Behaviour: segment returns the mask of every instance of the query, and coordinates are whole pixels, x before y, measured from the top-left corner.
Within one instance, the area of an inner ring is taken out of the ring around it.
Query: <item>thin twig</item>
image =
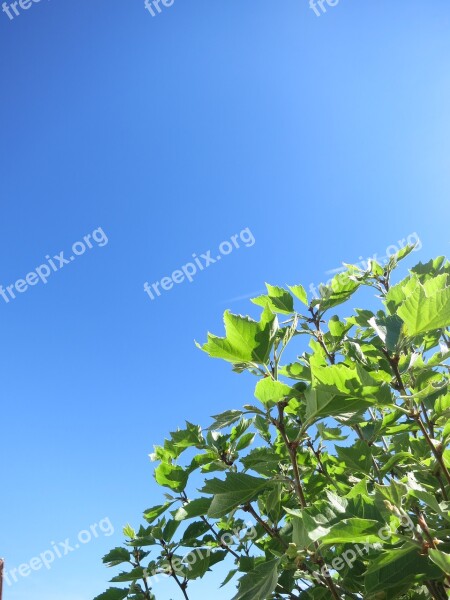
[[[418,424],[426,441],[438,463],[449,485],[450,485],[450,474],[444,462],[442,455],[435,446],[424,424],[418,411],[412,411],[411,416]],[[395,375],[399,389],[405,397],[409,397],[400,372],[398,366],[398,357],[393,358],[387,350],[383,350],[383,352],[387,358]]]
[[[284,421],[284,406],[282,403],[278,403],[278,420],[275,420],[274,423],[282,438],[288,451],[291,463],[293,469],[295,489],[302,508],[306,508],[307,504],[300,477],[297,458],[297,452],[298,442],[292,442],[290,441],[286,432]]]

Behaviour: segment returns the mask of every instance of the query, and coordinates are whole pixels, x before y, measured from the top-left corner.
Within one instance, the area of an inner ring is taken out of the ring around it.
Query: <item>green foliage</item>
[[[365,271],[350,265],[327,286],[322,286],[320,298],[309,299],[301,284],[285,288],[267,285],[267,294],[252,301],[263,309],[259,320],[225,312],[225,338],[209,334],[202,351],[231,363],[234,371],[255,379],[253,403],[217,414],[206,430],[189,422],[154,449],[155,481],[166,490],[166,500],[144,511],[145,524],[137,531],[126,525],[124,547],[114,549],[103,558],[105,565],[125,569],[111,580],[123,586],[111,588],[95,600],[153,600],[158,593],[158,578],[170,577],[180,598],[188,599],[191,581],[203,578],[220,562],[229,571],[222,585],[235,587],[233,600],[297,599],[302,600],[354,599],[375,600],[444,600],[449,597],[450,579],[450,393],[448,387],[450,304],[449,263],[442,257],[413,268],[405,279],[391,285],[392,275],[399,262],[413,250],[408,246],[392,257],[384,269],[373,260]],[[375,288],[376,298],[370,308],[344,313],[345,304],[363,287]]]

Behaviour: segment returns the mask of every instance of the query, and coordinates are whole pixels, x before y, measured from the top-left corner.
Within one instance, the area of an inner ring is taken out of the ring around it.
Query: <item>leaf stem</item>
[[[423,422],[419,412],[415,411],[412,411],[411,417],[416,421],[423,434],[425,439],[440,467],[440,468],[450,486],[450,474],[444,462],[442,454],[435,446]],[[387,350],[383,350],[383,352],[387,358],[395,375],[399,389],[405,397],[409,397],[400,372],[398,366],[398,357],[393,358]]]
[[[144,568],[144,575],[142,578],[142,580],[144,584],[145,592],[145,596],[147,600],[151,600],[150,589],[148,585],[147,578],[145,575],[146,571]],[[131,564],[135,567],[139,567],[141,566],[140,561],[141,560],[140,555],[140,551],[141,550],[137,549],[133,552],[133,555],[135,559],[135,563],[131,562]]]
[[[288,544],[281,538],[280,534],[261,518],[250,503],[243,506],[243,510],[250,513],[253,517],[264,529],[272,538],[279,540],[282,545],[286,550],[288,548]]]
[[[380,470],[379,466],[375,458],[371,452],[371,457],[374,468],[380,485],[383,485],[383,477]],[[358,424],[355,424],[354,428],[357,433],[360,440],[367,443],[360,427]]]
[[[200,515],[200,519],[206,524],[208,528],[213,534],[220,546],[222,548],[227,551],[231,554],[237,559],[241,558],[229,545],[225,543],[213,526],[204,515]],[[189,501],[187,496],[185,492],[183,491],[180,496],[182,500],[186,503]]]
[[[278,403],[278,419],[274,421],[274,423],[280,434],[284,442],[288,452],[293,470],[294,478],[294,486],[302,508],[306,508],[307,504],[301,481],[297,458],[297,454],[298,442],[291,442],[286,432],[284,421],[284,407],[283,403]]]
[[[316,328],[315,336],[320,345],[324,351],[331,364],[334,365],[335,363],[335,354],[329,352],[323,339],[323,336],[320,325],[320,316],[319,311],[314,312],[314,309],[310,307],[309,310],[311,314],[311,320]]]
[[[170,566],[171,572],[170,576],[173,578],[182,592],[185,600],[189,600],[189,598],[186,590],[187,586],[187,582],[185,579],[183,582],[179,579],[173,566],[172,557],[172,552],[168,551],[165,543],[163,543],[163,547]]]

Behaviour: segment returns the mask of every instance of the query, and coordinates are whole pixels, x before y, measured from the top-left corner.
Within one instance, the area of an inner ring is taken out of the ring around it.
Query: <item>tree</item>
[[[256,379],[255,402],[217,415],[207,430],[190,423],[175,432],[154,453],[156,483],[168,490],[165,502],[144,512],[145,525],[136,532],[128,525],[124,530],[127,540],[123,548],[116,548],[103,558],[108,566],[126,565],[127,569],[111,580],[127,584],[122,588],[111,588],[95,600],[152,600],[157,592],[157,578],[165,575],[172,578],[181,598],[189,599],[189,584],[223,561],[231,568],[224,584],[238,583],[233,600],[296,599],[302,600],[341,599],[447,599],[450,588],[450,438],[448,372],[450,308],[449,263],[443,257],[415,266],[404,280],[392,285],[391,276],[399,261],[414,249],[408,245],[382,266],[373,260],[365,271],[353,265],[320,289],[320,298],[309,299],[302,285],[284,288],[267,285],[267,294],[252,300],[263,309],[259,321],[225,312],[225,338],[210,334],[202,349],[210,356],[228,361],[236,373],[249,373]],[[348,318],[341,316],[343,307],[361,287],[376,291],[375,310],[357,309]],[[195,491],[200,479],[204,480],[199,495]]]

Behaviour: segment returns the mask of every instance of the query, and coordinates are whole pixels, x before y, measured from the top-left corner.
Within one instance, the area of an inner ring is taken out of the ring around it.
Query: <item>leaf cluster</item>
[[[253,402],[215,416],[207,430],[188,422],[153,450],[156,483],[166,489],[165,502],[144,511],[145,524],[136,531],[125,527],[126,544],[103,557],[107,566],[124,568],[112,581],[126,586],[111,588],[95,600],[154,600],[159,577],[171,577],[180,598],[189,598],[189,583],[202,578],[220,562],[229,568],[223,585],[238,585],[232,600],[298,599],[445,600],[450,586],[450,400],[448,371],[450,310],[450,264],[442,257],[413,267],[405,279],[393,284],[391,280],[398,263],[414,249],[406,246],[384,266],[371,260],[366,270],[351,265],[320,290],[320,297],[309,299],[302,285],[282,287],[267,285],[267,293],[252,301],[263,310],[258,320],[225,312],[225,337],[210,334],[201,349],[210,356],[229,362],[236,373],[247,373],[256,380]],[[344,318],[344,307],[363,286],[376,292],[376,310],[357,309]],[[286,354],[296,358],[284,361]]]

